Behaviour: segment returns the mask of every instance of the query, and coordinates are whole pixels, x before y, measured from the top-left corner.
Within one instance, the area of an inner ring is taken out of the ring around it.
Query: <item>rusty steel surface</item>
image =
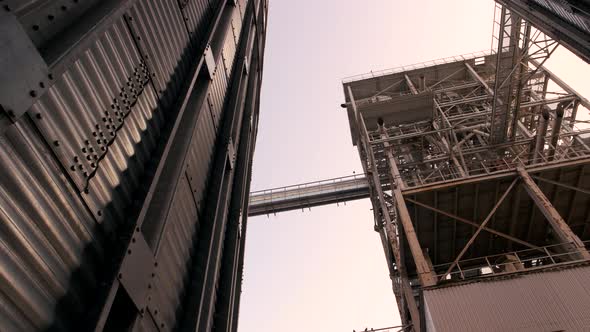
[[[586,262],[590,257],[584,242],[590,239],[590,198],[586,193],[590,185],[590,149],[585,138],[590,132],[587,123],[577,115],[588,110],[588,101],[542,65],[558,46],[556,40],[536,28],[533,23],[509,8],[496,5],[492,51],[448,58],[349,78],[343,81],[345,101],[341,106],[346,109],[353,144],[357,147],[367,178],[375,219],[375,228],[380,234],[403,324],[411,324],[416,331],[429,330],[416,312],[424,313],[423,299],[413,296],[422,289],[484,277],[489,274],[509,274],[528,270],[549,268],[568,262]]]

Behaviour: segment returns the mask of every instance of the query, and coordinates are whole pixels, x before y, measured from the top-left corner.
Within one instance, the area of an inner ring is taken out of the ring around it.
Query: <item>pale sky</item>
[[[344,100],[341,79],[348,76],[461,54],[490,49],[494,3],[490,0],[404,1],[392,0],[345,1],[341,0],[270,0],[268,32],[265,59],[258,141],[254,158],[252,191],[360,173],[362,169],[356,150],[352,145],[345,111],[339,106]],[[399,318],[378,233],[374,232],[370,201],[363,200],[334,206],[249,218],[239,332],[346,331],[385,327],[399,324]],[[585,82],[590,75],[590,68],[566,51],[559,50],[547,66],[586,97],[590,96],[590,88]]]

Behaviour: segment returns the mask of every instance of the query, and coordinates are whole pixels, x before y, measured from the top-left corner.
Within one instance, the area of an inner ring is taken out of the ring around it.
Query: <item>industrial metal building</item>
[[[236,331],[246,226],[250,173],[257,129],[259,97],[265,40],[267,0],[216,1],[212,0],[34,1],[7,0],[0,3],[0,105],[0,331],[212,331]]]

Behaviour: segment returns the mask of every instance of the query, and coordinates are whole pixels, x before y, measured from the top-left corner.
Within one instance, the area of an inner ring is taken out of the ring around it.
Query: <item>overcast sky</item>
[[[490,49],[494,3],[490,0],[405,1],[383,0],[348,1],[340,0],[270,0],[269,19],[263,81],[259,132],[254,161],[252,191],[360,173],[362,169],[356,150],[352,145],[345,111],[339,106],[344,100],[341,79],[348,76],[455,55]],[[319,207],[304,212],[300,211],[250,218],[248,228],[243,291],[240,312],[240,332],[343,331],[385,327],[399,324],[399,318],[378,234],[374,230],[369,200],[360,200],[346,205]],[[589,68],[567,52],[561,51],[555,54],[548,66],[585,96],[590,96],[590,90],[584,82],[590,75]]]

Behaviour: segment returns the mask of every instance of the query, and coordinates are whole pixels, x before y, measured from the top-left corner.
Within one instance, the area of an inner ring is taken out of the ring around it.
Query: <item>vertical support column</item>
[[[399,221],[400,220],[414,260],[420,281],[423,286],[431,286],[436,284],[436,276],[427,261],[420,245],[408,210],[401,190],[405,188],[388,142],[383,142],[386,153],[391,179],[393,180],[393,186],[392,190],[397,208]],[[380,130],[382,139],[386,139],[389,137],[383,127],[381,126]]]
[[[371,194],[371,198],[374,208],[381,211],[384,226],[378,226],[384,228],[389,244],[394,255],[395,261],[399,272],[401,292],[410,312],[414,329],[417,332],[421,331],[419,310],[400,255],[400,246],[398,242],[397,230],[394,226],[394,222],[389,213],[389,209],[386,203],[385,196],[382,190],[374,155],[370,145],[370,141],[364,121],[357,108],[351,88],[348,85],[347,90],[354,113],[356,123],[358,130],[357,144],[362,161],[370,165],[366,171],[369,177],[369,183],[372,183],[371,190],[375,192]],[[404,313],[405,308],[400,308],[400,313]],[[364,149],[366,155],[362,154]],[[382,228],[380,234],[384,233]],[[421,278],[422,285],[425,285]],[[378,224],[380,220],[376,220]]]
[[[570,255],[575,259],[590,259],[590,253],[586,250],[584,245],[578,236],[574,234],[567,224],[546,196],[542,192],[524,168],[521,166],[516,169],[523,181],[526,191],[549,222],[561,243],[571,243],[572,248],[567,248],[576,251]]]

